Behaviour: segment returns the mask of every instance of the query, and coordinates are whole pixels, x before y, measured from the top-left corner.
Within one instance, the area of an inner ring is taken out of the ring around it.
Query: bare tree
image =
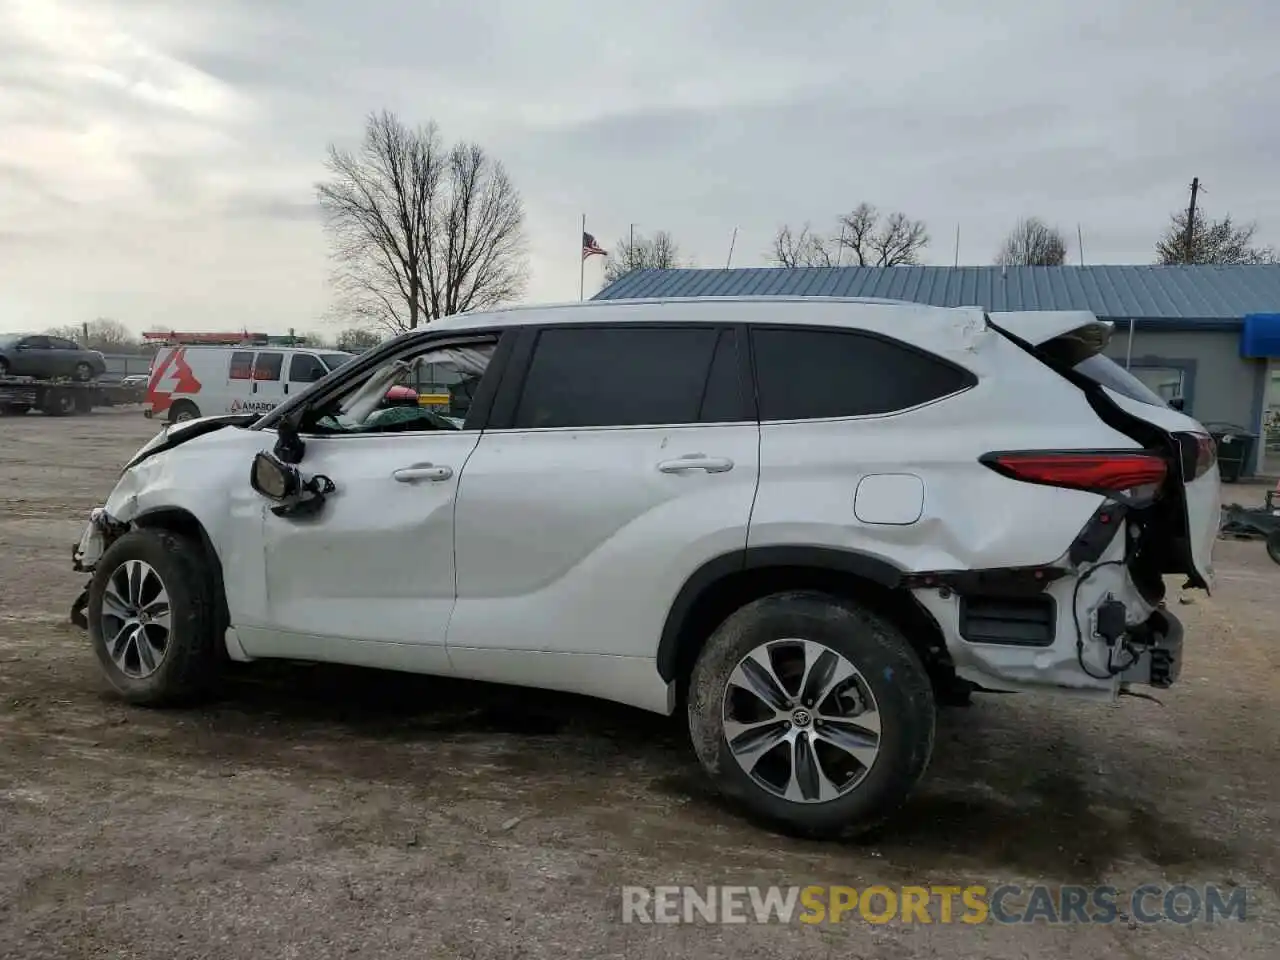
[[[671,269],[682,265],[678,244],[668,231],[661,230],[648,237],[639,234],[618,240],[608,258],[604,273],[605,282],[611,283],[635,270],[652,268]]]
[[[1020,220],[1005,240],[995,259],[996,265],[1011,266],[1061,266],[1066,262],[1067,252],[1066,240],[1059,229],[1048,225],[1035,216]]]
[[[786,225],[779,228],[774,240],[772,260],[779,265],[786,267],[827,267],[836,264],[838,248],[836,243],[814,232],[807,222],[798,232]]]
[[[383,341],[377,332],[365,329],[349,328],[340,332],[336,339],[336,348],[341,351],[353,353],[361,353],[373,348]]]
[[[1229,214],[1217,221],[1207,219],[1198,208],[1195,212],[1191,235],[1190,252],[1187,246],[1188,212],[1184,210],[1171,215],[1169,224],[1156,246],[1157,262],[1161,264],[1280,264],[1280,254],[1272,246],[1255,246],[1253,241],[1257,228],[1257,223],[1235,224]]]
[[[410,129],[389,111],[369,116],[362,145],[356,153],[330,145],[326,166],[331,179],[316,185],[335,260],[334,278],[342,319],[399,333],[443,316],[489,307],[517,298],[524,290],[526,271],[523,202],[502,165],[473,142],[446,147],[434,122]]]
[[[67,325],[49,329],[48,334],[77,342],[84,348],[107,353],[133,353],[140,349],[139,341],[124,324],[114,319],[101,317],[82,325]]]
[[[814,232],[807,223],[798,233],[784,225],[775,236],[772,259],[781,266],[831,266],[845,262],[844,252],[849,251],[848,263],[852,265],[886,267],[917,264],[930,239],[923,221],[910,219],[905,213],[895,212],[883,217],[873,205],[863,202],[837,220],[840,228],[838,235],[827,237]]]

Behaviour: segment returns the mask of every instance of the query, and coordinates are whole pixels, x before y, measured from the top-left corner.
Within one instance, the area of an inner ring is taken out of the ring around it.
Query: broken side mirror
[[[285,463],[269,452],[258,452],[253,461],[250,478],[251,487],[258,493],[268,499],[277,502],[287,501],[297,496],[304,488],[298,469]]]

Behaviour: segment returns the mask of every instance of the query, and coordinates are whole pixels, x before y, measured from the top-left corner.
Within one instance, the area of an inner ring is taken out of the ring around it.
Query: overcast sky
[[[1259,220],[1262,241],[1280,244],[1279,4],[1274,0],[1110,0],[985,0],[969,3],[917,0],[647,0],[642,3],[389,0],[0,0],[0,330],[38,329],[110,315],[133,327],[315,329],[328,304],[326,246],[313,201],[326,144],[357,141],[367,112],[387,106],[411,123],[435,118],[447,139],[476,139],[506,164],[525,199],[532,272],[529,301],[573,300],[578,294],[580,216],[606,249],[629,230],[669,229],[697,265],[723,266],[736,225],[735,266],[761,265],[778,224],[825,225],[863,199],[926,220],[932,236],[927,262],[952,263],[957,222],[961,225],[960,262],[989,264],[1004,233],[1021,214],[1037,214],[1065,228],[1077,263],[1076,224],[1082,225],[1086,262],[1143,263],[1194,175],[1206,183],[1208,212]],[[587,263],[587,296],[600,287],[602,260]]]

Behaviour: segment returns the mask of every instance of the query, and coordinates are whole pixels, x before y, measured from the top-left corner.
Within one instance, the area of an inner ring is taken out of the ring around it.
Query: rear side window
[[[283,354],[277,353],[259,352],[257,356],[253,370],[253,379],[257,381],[280,381],[283,364]]]
[[[974,375],[940,358],[891,339],[854,331],[783,328],[761,328],[751,330],[761,420],[794,420],[877,415],[903,410],[952,394],[977,384]]]
[[[236,380],[251,380],[254,355],[252,351],[236,351],[231,354],[229,373],[229,379]]]
[[[587,427],[681,424],[741,419],[737,398],[725,395],[736,379],[731,342],[723,348],[722,331],[713,327],[627,327],[598,327],[543,330],[538,336],[512,425],[517,428]],[[728,351],[731,359],[719,362],[716,354]]]

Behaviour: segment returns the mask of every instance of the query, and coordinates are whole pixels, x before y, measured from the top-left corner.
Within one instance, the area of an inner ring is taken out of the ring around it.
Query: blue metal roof
[[[1174,326],[1241,327],[1246,314],[1280,312],[1280,265],[1213,265],[1151,266],[1064,266],[1060,267],[936,266],[637,270],[601,290],[594,299],[665,298],[712,296],[821,296],[889,298],[939,306],[979,306],[991,311],[1046,310],[1089,310],[1102,319],[1164,322]]]

